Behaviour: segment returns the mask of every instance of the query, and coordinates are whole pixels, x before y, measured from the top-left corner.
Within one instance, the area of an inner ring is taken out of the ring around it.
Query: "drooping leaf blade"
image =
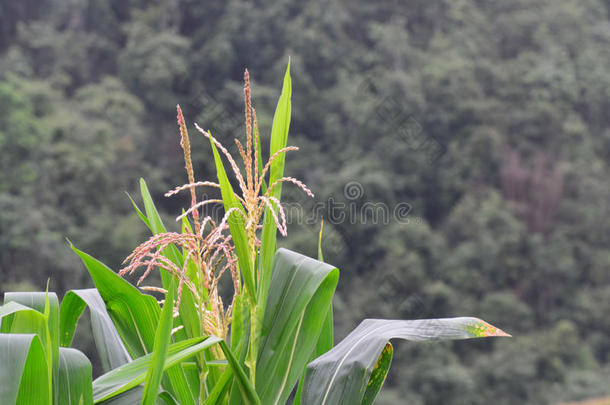
[[[136,358],[152,352],[154,344],[154,336],[160,313],[160,308],[155,298],[149,295],[143,294],[101,262],[73,246],[71,247],[81,259],[88,270],[96,286],[99,293],[106,305],[107,311],[132,358]]]
[[[87,268],[101,296],[106,304],[107,310],[132,359],[153,352],[155,333],[161,311],[155,298],[141,292],[119,276],[98,260],[72,246],[73,250],[77,253]],[[163,386],[174,395],[185,405],[192,403],[192,397],[183,369],[179,368],[167,370],[167,383]]]
[[[89,307],[93,336],[97,351],[102,363],[102,369],[106,372],[132,361],[106,309],[106,305],[96,288],[91,289],[73,290],[69,291],[63,298],[60,308],[60,345],[65,348],[70,346],[74,335],[78,320],[82,314],[85,308]]]
[[[382,356],[382,352],[390,340],[396,338],[413,341],[466,339],[470,338],[494,336],[509,336],[502,331],[477,318],[462,317],[458,318],[435,319],[407,321],[401,320],[388,320],[368,319],[364,321],[341,342],[330,351],[308,364],[301,399],[303,404],[336,405],[351,405],[371,402],[363,402],[372,373],[380,360],[383,368],[388,361],[387,356]],[[379,392],[374,385],[369,394]],[[372,401],[371,395],[365,400]],[[380,373],[376,378],[382,377]]]

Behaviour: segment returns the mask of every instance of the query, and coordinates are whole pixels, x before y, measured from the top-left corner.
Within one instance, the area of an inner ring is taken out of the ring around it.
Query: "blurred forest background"
[[[342,270],[335,310],[338,339],[365,317],[412,318],[470,315],[486,319],[514,335],[514,339],[433,344],[400,344],[381,404],[544,404],[610,395],[610,0],[408,0],[213,1],[205,0],[0,0],[0,292],[17,289],[44,290],[48,278],[56,292],[92,285],[87,273],[68,247],[66,237],[116,270],[129,252],[148,236],[124,191],[137,196],[137,181],[144,176],[170,225],[187,200],[164,198],[161,193],[185,181],[174,106],[180,102],[190,126],[198,179],[214,178],[209,145],[194,132],[193,121],[211,130],[225,145],[243,134],[242,77],[247,66],[253,79],[253,97],[266,140],[289,55],[293,80],[293,114],[290,143],[302,148],[288,157],[287,174],[304,179],[317,198],[304,204],[305,210],[330,200],[360,205],[369,202],[411,206],[406,220],[381,223],[363,220],[327,221],[324,258]],[[320,218],[310,223],[292,225],[284,246],[315,255]],[[362,195],[347,195],[347,184],[357,184]],[[304,201],[304,195],[288,192],[288,200]]]

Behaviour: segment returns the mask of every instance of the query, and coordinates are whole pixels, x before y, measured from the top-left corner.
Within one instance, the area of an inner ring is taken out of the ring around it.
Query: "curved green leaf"
[[[129,353],[134,359],[152,352],[154,344],[154,336],[160,313],[160,308],[155,298],[149,295],[144,294],[127,282],[98,260],[72,246],[73,250],[79,255],[89,272],[100,294],[106,305],[107,312],[113,321],[119,334],[124,342]]]
[[[73,250],[78,254],[87,268],[100,294],[106,305],[107,311],[132,358],[140,357],[153,351],[155,334],[161,311],[159,305],[154,297],[142,293],[98,260],[72,246]],[[177,397],[183,405],[193,404],[192,395],[182,368],[167,370],[167,383],[163,384],[164,388]]]
[[[328,310],[326,318],[323,325],[314,351],[310,357],[309,362],[332,349],[334,345],[333,304],[331,303]],[[293,401],[293,405],[300,405],[305,374],[305,368],[301,375],[295,396]],[[318,260],[324,262],[322,247],[322,239],[324,222],[322,219],[318,241]]]
[[[0,397],[5,405],[29,405],[33,404],[46,405],[52,405],[51,389],[48,383],[50,376],[45,352],[38,336],[33,334],[8,334],[0,333],[0,340],[0,387]]]
[[[351,405],[371,402],[381,386],[380,378],[388,372],[376,371],[374,367],[389,367],[387,355],[381,355],[390,339],[398,338],[413,341],[462,339],[493,336],[510,336],[482,320],[475,318],[462,317],[456,318],[405,321],[401,320],[386,320],[366,319],[340,343],[330,351],[316,359],[307,366],[302,396],[302,403],[322,405]],[[369,388],[369,384],[372,374],[375,379]],[[364,401],[368,389],[369,394]]]
[[[10,301],[0,307],[0,325],[2,322],[2,318],[7,317],[12,314],[22,311],[32,311],[39,312],[34,309],[16,302]],[[5,324],[5,330],[10,330],[10,326],[8,320]],[[40,315],[44,317],[44,316],[41,312]]]
[[[116,329],[106,310],[106,306],[97,289],[93,289],[71,290],[65,295],[60,306],[60,345],[63,347],[70,347],[73,338],[78,320],[87,306],[89,309],[91,320],[91,324],[93,335],[97,350],[101,360],[103,369],[106,372],[118,367],[131,361],[131,358],[122,342]]]
[[[221,399],[221,398],[225,396],[227,392],[230,388],[230,383],[233,377],[233,372],[231,368],[226,368],[215,385],[203,404],[204,405],[217,405]]]
[[[135,405],[140,404],[143,394],[144,390],[143,386],[138,386],[131,389],[110,399],[98,403],[104,405]],[[158,398],[155,405],[179,405],[171,396],[171,395],[164,391],[165,392],[160,393]]]
[[[256,387],[262,402],[269,405],[285,403],[315,348],[323,325],[325,321],[338,280],[339,270],[327,264],[285,249],[279,249],[275,256],[273,274],[270,285],[270,291],[261,336],[261,349],[256,372]]]
[[[59,347],[59,305],[56,293],[38,292],[6,292],[4,298],[6,303],[11,302],[18,303],[27,307],[32,310],[27,310],[15,312],[7,316],[3,317],[2,322],[1,332],[6,333],[23,333],[27,334],[31,333],[36,334],[39,338],[46,355],[49,379],[47,385],[52,389],[53,381],[57,381],[58,373]],[[55,402],[59,401],[55,390]]]
[[[387,376],[392,361],[393,353],[393,346],[388,342],[385,346],[376,362],[366,387],[362,403],[362,405],[372,405],[374,402]]]
[[[226,358],[236,377],[242,396],[243,403],[250,405],[260,405],[261,401],[258,396],[257,393],[250,383],[249,378],[225,342],[222,339],[219,344]]]
[[[58,380],[54,387],[58,393],[59,404],[64,405],[93,405],[92,386],[92,367],[90,362],[86,356],[81,352],[75,349],[67,348],[59,348],[59,367]]]
[[[145,381],[148,368],[151,364],[152,354],[149,354],[136,359],[132,362],[111,371],[97,378],[93,383],[93,394],[95,403],[99,403],[114,397],[135,387],[141,384]],[[221,341],[221,339],[214,337],[201,337],[183,341],[170,345],[163,369],[164,370],[174,366]]]

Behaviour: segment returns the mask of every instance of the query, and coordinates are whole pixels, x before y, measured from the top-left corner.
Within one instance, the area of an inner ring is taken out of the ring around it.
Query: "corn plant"
[[[285,154],[299,148],[287,145],[291,111],[291,80],[288,66],[272,124],[268,160],[263,157],[256,113],[252,105],[249,75],[246,70],[244,91],[246,131],[245,144],[235,140],[241,159],[239,164],[219,141],[195,123],[196,130],[209,141],[216,169],[217,181],[197,181],[191,160],[189,132],[181,109],[177,106],[177,118],[187,175],[187,183],[168,192],[167,197],[183,192],[190,193],[190,206],[178,218],[181,232],[169,232],[160,217],[144,180],[140,181],[143,209],[132,200],[136,212],[153,235],[133,251],[118,274],[99,261],[72,246],[90,273],[97,289],[69,292],[62,304],[60,333],[62,345],[70,343],[76,321],[87,305],[95,315],[94,336],[107,373],[92,382],[92,402],[98,403],[133,404],[278,404],[373,404],[388,372],[393,352],[390,340],[398,338],[412,341],[458,339],[508,335],[478,318],[457,318],[407,321],[397,320],[365,320],[339,344],[334,346],[332,300],[339,278],[339,269],[324,263],[320,236],[317,260],[286,249],[278,249],[276,237],[287,233],[286,219],[281,203],[282,188],[286,183],[296,186],[309,196],[314,195],[301,181],[284,175]],[[201,187],[217,188],[221,198],[198,201],[196,191]],[[224,303],[218,287],[223,276],[231,280],[232,292],[230,302]],[[225,209],[222,218],[204,217],[202,207],[218,203]],[[161,286],[143,285],[152,271],[160,271]],[[139,274],[136,287],[121,276]],[[234,177],[233,184],[224,168],[227,161]]]

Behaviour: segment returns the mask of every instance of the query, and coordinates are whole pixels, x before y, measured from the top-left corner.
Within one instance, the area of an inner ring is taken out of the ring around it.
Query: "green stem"
[[[256,369],[258,350],[258,338],[259,332],[258,323],[256,317],[256,308],[255,304],[250,306],[251,322],[251,330],[249,343],[248,358],[246,364],[250,371],[250,380],[253,387],[255,387],[256,379]]]
[[[208,391],[207,382],[208,368],[204,358],[203,363],[203,367],[201,372],[200,373],[200,393],[199,404],[203,404],[207,398],[209,393]]]
[[[254,299],[250,298],[249,300],[250,318],[250,336],[247,360],[246,359],[246,364],[250,371],[250,380],[253,387],[255,388],[256,378],[256,368],[258,353],[259,333],[259,325],[257,320],[258,306]],[[250,258],[255,277],[255,282],[258,282],[257,259],[256,261],[257,253],[255,241],[256,240],[254,233],[250,238]],[[251,296],[256,297],[258,291],[253,291]]]

